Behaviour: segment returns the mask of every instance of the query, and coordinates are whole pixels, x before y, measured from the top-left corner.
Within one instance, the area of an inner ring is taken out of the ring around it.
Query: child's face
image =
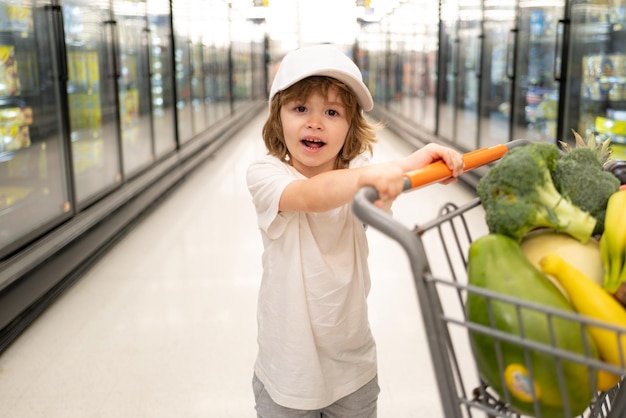
[[[305,102],[293,101],[284,104],[280,112],[285,142],[290,155],[291,163],[298,171],[307,177],[313,176],[333,169],[336,157],[344,144],[350,125],[346,117],[346,109],[336,89],[331,88],[326,98],[317,92],[312,93]]]

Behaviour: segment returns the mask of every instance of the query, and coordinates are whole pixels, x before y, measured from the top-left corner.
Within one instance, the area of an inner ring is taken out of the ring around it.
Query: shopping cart
[[[410,229],[373,204],[378,198],[377,190],[366,186],[356,194],[353,201],[354,213],[365,223],[398,242],[407,253],[414,280],[444,417],[449,418],[472,417],[523,417],[510,407],[512,394],[504,387],[504,393],[498,394],[481,380],[471,352],[469,333],[479,333],[493,337],[494,341],[514,342],[529,351],[539,350],[564,361],[571,361],[583,364],[590,369],[590,379],[599,370],[605,370],[620,376],[626,375],[626,368],[616,368],[589,356],[580,355],[552,346],[543,344],[471,322],[466,318],[464,301],[471,292],[493,300],[502,300],[524,309],[532,309],[552,317],[562,317],[585,325],[604,326],[617,332],[623,331],[579,315],[553,309],[472,286],[467,284],[467,251],[473,240],[486,233],[483,208],[478,197],[459,206],[452,203],[445,204],[436,219]],[[626,384],[622,378],[613,388],[607,391],[590,394],[590,405],[580,417],[591,418],[626,418]],[[405,191],[413,189],[448,178],[452,174],[442,161],[405,175]],[[526,140],[517,140],[504,145],[481,149],[464,155],[465,171],[497,161],[512,147],[528,144]],[[538,402],[534,401],[534,418],[552,418],[539,409]],[[563,373],[557,377],[562,394],[567,398]],[[574,418],[565,402],[564,417]],[[527,362],[530,374],[533,375],[532,364]]]

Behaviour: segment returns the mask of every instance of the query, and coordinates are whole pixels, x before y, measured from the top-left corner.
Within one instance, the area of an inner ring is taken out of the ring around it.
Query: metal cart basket
[[[626,375],[626,369],[611,366],[592,357],[573,353],[553,345],[547,345],[470,322],[465,313],[465,304],[468,294],[475,293],[494,300],[503,300],[522,309],[532,309],[552,317],[562,317],[580,323],[582,328],[587,325],[602,326],[602,324],[589,318],[510,297],[469,285],[467,281],[467,255],[470,244],[486,231],[483,209],[478,198],[459,206],[450,203],[444,206],[436,219],[411,229],[393,219],[390,215],[373,205],[379,196],[373,187],[365,187],[354,196],[353,208],[356,215],[364,222],[398,242],[407,253],[414,280],[444,417],[449,418],[472,417],[523,417],[510,408],[511,392],[498,393],[482,382],[470,348],[469,333],[480,333],[493,337],[494,341],[514,342],[529,351],[540,350],[560,360],[576,362],[588,366],[590,376],[602,369],[620,376]],[[563,416],[567,418],[581,417],[588,418],[626,418],[626,383],[621,379],[611,390],[589,394],[589,406],[582,415],[572,415],[565,401]],[[405,191],[450,177],[450,172],[441,162],[435,167],[429,167],[406,175]],[[466,170],[497,160],[512,147],[527,143],[527,141],[514,141],[507,145],[478,150],[464,156]],[[563,373],[556,370],[561,393],[566,397]],[[534,418],[555,418],[542,413],[535,400]],[[618,333],[626,331],[605,326]],[[532,364],[526,363],[532,376]]]

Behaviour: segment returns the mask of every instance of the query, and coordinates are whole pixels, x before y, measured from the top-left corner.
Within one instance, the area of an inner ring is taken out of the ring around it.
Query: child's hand
[[[452,177],[441,182],[441,183],[446,184],[456,181],[456,177],[463,173],[464,165],[462,154],[451,148],[434,143],[430,143],[416,151],[407,157],[402,163],[403,169],[407,172],[422,168],[436,161],[442,160],[452,172]]]
[[[369,186],[373,186],[377,191],[380,199],[373,203],[378,207],[384,209],[389,209],[393,201],[398,195],[402,193],[404,186],[405,171],[397,164],[393,163],[386,163],[369,166],[362,172],[359,178],[360,187]]]

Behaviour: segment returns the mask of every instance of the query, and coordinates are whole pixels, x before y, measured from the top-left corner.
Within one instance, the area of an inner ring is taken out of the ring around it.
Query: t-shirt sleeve
[[[256,209],[258,226],[268,235],[269,239],[275,239],[281,235],[287,222],[294,216],[294,213],[279,213],[278,209],[281,195],[288,184],[297,179],[287,165],[274,157],[268,156],[250,165],[247,171],[247,185],[252,197],[254,205]]]
[[[354,168],[366,166],[370,165],[372,162],[368,153],[362,153],[358,155],[350,162],[349,168]]]

